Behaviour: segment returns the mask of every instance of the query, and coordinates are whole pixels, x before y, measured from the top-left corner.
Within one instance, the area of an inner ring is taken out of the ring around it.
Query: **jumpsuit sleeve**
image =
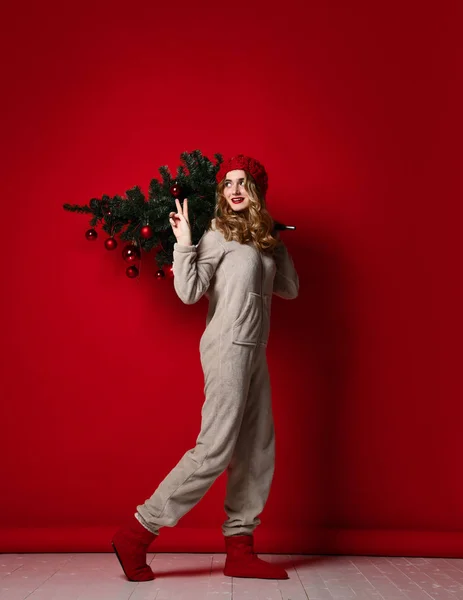
[[[273,293],[282,298],[289,299],[293,299],[298,296],[299,286],[299,279],[291,257],[284,243],[281,240],[279,245],[275,247],[273,256],[277,267],[273,284]]]
[[[210,231],[203,235],[198,245],[185,246],[175,243],[173,249],[173,263],[174,285],[175,290],[179,298],[186,304],[195,304],[207,291],[218,265],[225,253],[225,249]]]

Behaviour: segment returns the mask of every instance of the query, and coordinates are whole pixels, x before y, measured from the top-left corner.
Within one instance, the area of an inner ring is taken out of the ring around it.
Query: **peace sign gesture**
[[[191,235],[191,231],[188,214],[188,203],[187,198],[184,199],[183,208],[182,207],[179,200],[176,198],[175,200],[177,208],[177,213],[173,212],[169,212],[169,221],[172,227],[173,232],[177,239],[177,242],[183,245],[192,245]]]

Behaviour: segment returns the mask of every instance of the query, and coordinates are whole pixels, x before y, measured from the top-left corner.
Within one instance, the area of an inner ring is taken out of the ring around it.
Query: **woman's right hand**
[[[178,243],[182,245],[192,245],[191,235],[191,231],[188,214],[188,203],[187,198],[184,199],[183,208],[182,207],[179,200],[175,199],[178,213],[172,212],[169,213],[169,221]]]

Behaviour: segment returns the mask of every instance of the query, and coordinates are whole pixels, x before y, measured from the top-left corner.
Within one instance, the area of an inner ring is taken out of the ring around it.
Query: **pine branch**
[[[64,204],[63,207],[66,211],[93,214],[90,225],[95,228],[99,222],[103,230],[110,236],[119,235],[121,240],[134,243],[147,252],[157,248],[155,259],[160,268],[173,263],[173,246],[176,241],[169,222],[169,213],[176,210],[175,198],[171,192],[172,184],[180,185],[181,193],[179,199],[188,198],[192,243],[197,244],[213,216],[215,205],[216,174],[223,160],[222,154],[213,154],[216,160],[215,164],[206,157],[198,149],[191,152],[182,152],[180,156],[181,162],[177,169],[175,181],[166,165],[158,168],[162,180],[152,179],[149,185],[147,200],[142,192],[140,186],[134,186],[126,192],[125,196],[117,195],[113,197],[104,194],[101,199],[92,197],[88,205]],[[154,233],[150,239],[141,238],[140,230],[144,225],[149,225]]]

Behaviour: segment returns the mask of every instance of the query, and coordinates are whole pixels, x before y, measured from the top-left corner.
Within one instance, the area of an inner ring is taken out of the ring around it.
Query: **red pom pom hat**
[[[235,156],[230,158],[222,163],[219,170],[216,175],[217,184],[224,178],[228,172],[234,170],[245,170],[252,176],[264,197],[266,194],[268,186],[268,176],[264,166],[255,159],[241,154]]]

